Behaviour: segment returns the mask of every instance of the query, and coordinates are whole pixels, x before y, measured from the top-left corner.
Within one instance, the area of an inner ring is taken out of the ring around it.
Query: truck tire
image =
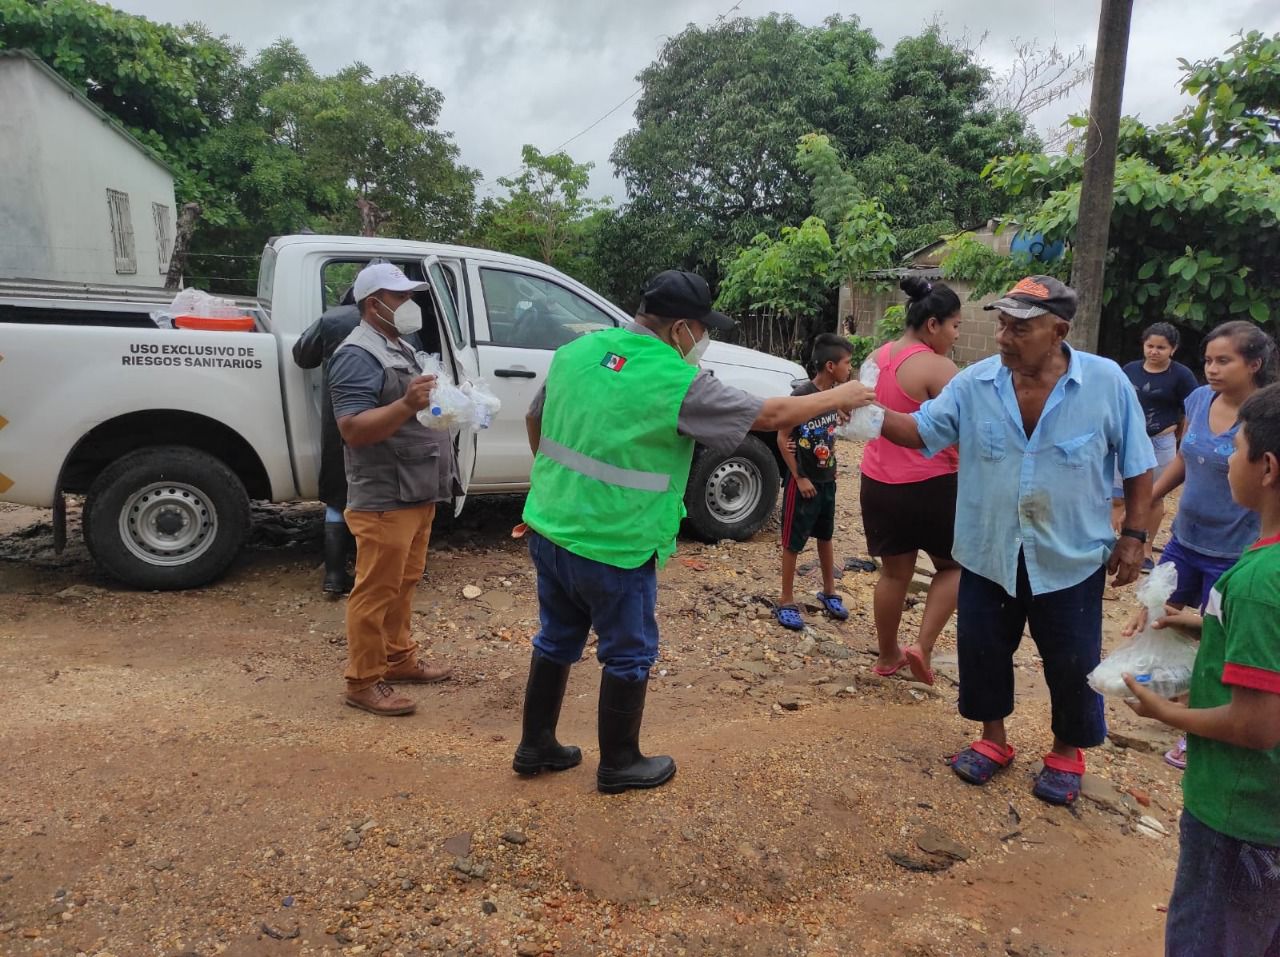
[[[697,449],[686,492],[687,530],[708,543],[726,539],[741,541],[755,535],[772,513],[777,500],[779,485],[779,470],[774,456],[759,438],[747,436],[739,447],[729,455],[715,454],[704,448]]]
[[[194,448],[176,446],[143,448],[127,454],[108,465],[88,489],[81,522],[90,554],[107,573],[127,584],[144,589],[175,590],[196,587],[217,579],[229,566],[246,540],[250,517],[248,496],[238,476],[220,460]]]

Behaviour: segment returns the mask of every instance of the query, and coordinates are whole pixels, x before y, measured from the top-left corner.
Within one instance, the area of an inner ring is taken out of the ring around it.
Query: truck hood
[[[732,366],[780,374],[790,379],[807,378],[804,369],[797,363],[765,353],[740,346],[712,340],[703,358],[703,366]]]

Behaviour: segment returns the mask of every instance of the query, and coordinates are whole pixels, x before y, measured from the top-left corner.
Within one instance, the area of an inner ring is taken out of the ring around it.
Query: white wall
[[[172,174],[25,57],[0,57],[0,277],[159,286],[164,283],[152,207],[153,202],[167,206],[170,242],[175,229],[176,211]],[[118,273],[107,198],[108,188],[128,194],[137,272]]]

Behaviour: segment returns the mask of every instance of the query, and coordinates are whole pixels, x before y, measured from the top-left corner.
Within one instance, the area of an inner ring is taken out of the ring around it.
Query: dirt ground
[[[252,546],[223,581],[199,591],[166,594],[129,592],[98,574],[73,529],[69,551],[55,558],[47,512],[0,505],[0,954],[51,957],[262,955],[838,955],[1154,956],[1161,953],[1163,914],[1176,860],[1177,776],[1158,756],[1173,738],[1109,702],[1114,739],[1090,754],[1092,797],[1070,812],[1032,798],[1030,780],[1049,741],[1047,701],[1031,641],[1020,650],[1018,710],[1009,727],[1020,754],[1012,769],[981,790],[955,779],[943,761],[976,734],[956,713],[953,629],[940,642],[938,691],[872,676],[871,573],[848,571],[841,582],[854,616],[843,626],[810,615],[811,632],[797,638],[767,619],[777,577],[776,527],[745,543],[710,547],[687,542],[661,576],[662,657],[653,676],[643,737],[649,751],[675,755],[680,772],[668,787],[607,798],[594,792],[596,663],[574,669],[560,736],[585,748],[580,769],[523,780],[510,771],[536,608],[531,567],[522,546],[508,537],[521,503],[510,499],[473,499],[461,519],[442,525],[417,602],[416,633],[430,655],[456,665],[456,680],[417,692],[414,717],[382,720],[342,706],[343,605],[320,598],[317,506],[262,510]],[[852,455],[842,460],[839,559],[864,557]],[[1132,597],[1107,593],[1109,646]],[[1136,826],[1145,814],[1169,832],[1162,838]],[[808,594],[821,587],[816,568],[802,580]],[[915,607],[903,619],[905,636],[919,623]],[[461,597],[466,584],[484,589],[476,601]]]

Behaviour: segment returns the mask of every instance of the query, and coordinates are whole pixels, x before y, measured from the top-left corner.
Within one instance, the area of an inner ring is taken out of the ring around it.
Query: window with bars
[[[115,260],[115,270],[117,274],[136,274],[137,270],[135,245],[128,194],[117,190],[107,189],[107,197]]]
[[[160,275],[167,275],[169,268],[173,250],[173,236],[171,226],[169,206],[153,202],[152,209],[158,253]]]

